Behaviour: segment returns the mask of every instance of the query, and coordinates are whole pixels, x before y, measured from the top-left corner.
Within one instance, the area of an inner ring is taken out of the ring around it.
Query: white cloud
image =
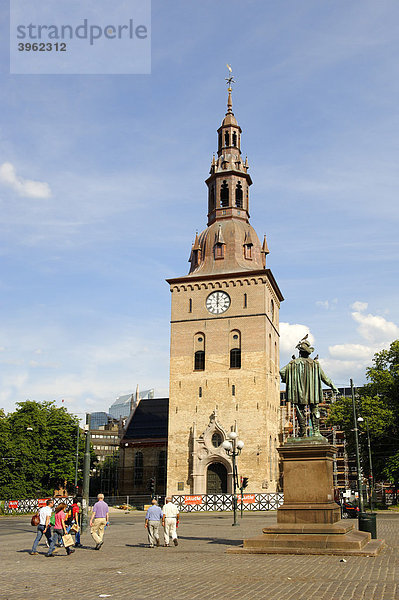
[[[338,302],[338,300],[339,299],[335,298],[331,300],[320,301],[316,301],[316,306],[318,306],[327,310],[334,310]]]
[[[363,361],[369,362],[372,357],[374,353],[374,348],[365,345],[357,344],[349,344],[341,344],[329,346],[329,353],[332,358],[344,361],[358,360]]]
[[[329,301],[327,300],[325,301],[316,301],[316,306],[318,306],[326,309],[327,311],[329,306]]]
[[[362,312],[368,309],[368,304],[367,302],[355,301],[351,306],[351,308],[355,311]]]
[[[0,366],[4,366],[0,375],[0,407],[7,411],[14,410],[14,403],[28,398],[34,400],[56,400],[58,406],[62,398],[72,411],[107,410],[117,396],[134,391],[138,382],[141,389],[155,388],[157,395],[167,396],[168,370],[168,350],[167,327],[157,326],[151,329],[157,321],[153,317],[140,325],[134,320],[117,323],[112,319],[107,325],[103,320],[103,329],[96,337],[91,330],[89,341],[81,339],[79,343],[73,343],[79,334],[67,331],[66,326],[53,320],[46,326],[37,315],[35,319],[30,319],[30,325],[21,327],[19,321],[6,324],[0,331],[0,343],[4,343],[7,352],[0,354]]]
[[[365,369],[371,364],[374,354],[389,346],[391,342],[399,337],[399,327],[395,324],[378,315],[366,314],[360,311],[366,310],[368,305],[366,302],[355,302],[351,307],[359,309],[351,313],[352,318],[358,325],[357,331],[363,339],[367,340],[368,344],[348,343],[329,346],[329,357],[320,361],[333,380],[336,379],[340,383],[349,377],[356,378],[364,378]]]
[[[285,322],[280,322],[280,348],[281,352],[288,352],[292,353],[301,338],[302,339],[307,333],[309,341],[313,344],[314,340],[312,335],[308,326],[300,324],[292,324]]]
[[[51,197],[51,190],[48,183],[26,179],[21,177],[16,174],[15,167],[9,162],[4,162],[0,167],[0,182],[10,187],[20,195],[25,197],[38,198],[47,198]]]
[[[355,383],[364,380],[364,374],[365,366],[368,366],[369,362],[353,360],[337,360],[328,358],[326,359],[320,359],[320,362],[324,371],[332,380],[337,387],[342,387],[349,386],[349,379],[352,378]]]
[[[356,311],[352,313],[352,317],[360,326],[356,329],[362,337],[372,343],[389,343],[399,338],[399,328],[395,323],[388,321],[383,317],[376,315],[366,314]]]

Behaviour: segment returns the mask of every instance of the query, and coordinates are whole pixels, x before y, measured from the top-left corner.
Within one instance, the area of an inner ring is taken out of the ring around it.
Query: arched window
[[[274,303],[273,299],[271,299],[271,321],[274,322],[274,313],[275,315]]]
[[[235,195],[235,203],[237,208],[243,208],[243,191],[241,182],[238,182],[236,186]]]
[[[241,368],[241,349],[237,348],[234,348],[230,350],[230,368]]]
[[[225,146],[229,146],[229,133],[227,132],[225,132]]]
[[[229,204],[229,188],[226,180],[223,180],[223,182],[221,186],[220,196],[221,206],[226,208]]]
[[[215,208],[215,194],[214,187],[213,185],[210,189],[209,196],[209,210],[210,212],[214,210]]]
[[[189,301],[189,305],[188,312],[191,313],[192,311],[192,300],[190,297]]]
[[[236,146],[237,144],[237,136],[236,132],[233,132],[232,138],[232,142],[233,146]]]
[[[141,452],[137,452],[135,453],[134,462],[134,485],[138,485],[142,484],[143,480],[143,453]]]
[[[219,143],[219,149],[221,149],[222,145],[222,134],[223,133],[219,132],[219,140],[218,145]]]
[[[232,330],[229,335],[229,341],[230,363],[230,368],[238,369],[241,368],[241,335],[239,330]]]
[[[198,332],[194,337],[194,371],[201,371],[205,370],[205,336],[202,332]]]
[[[199,398],[202,398],[202,388],[200,385],[198,394]]]
[[[194,370],[198,371],[200,370],[204,370],[205,368],[205,352],[203,351],[197,351],[196,353],[195,351],[194,362]]]
[[[244,293],[244,297],[243,306],[245,308],[247,308],[247,293]]]
[[[236,394],[236,387],[234,383],[232,386],[232,396],[235,396]]]

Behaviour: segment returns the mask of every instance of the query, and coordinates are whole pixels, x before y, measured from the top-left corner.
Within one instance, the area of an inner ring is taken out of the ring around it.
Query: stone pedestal
[[[278,449],[283,463],[284,489],[284,503],[277,511],[277,525],[263,528],[263,535],[244,540],[243,547],[229,549],[228,553],[316,554],[361,555],[375,556],[385,544],[382,540],[371,540],[370,533],[355,530],[353,524],[341,520],[340,507],[334,500],[333,481],[333,462],[336,448],[328,444],[326,439],[303,438],[299,440],[290,440]]]

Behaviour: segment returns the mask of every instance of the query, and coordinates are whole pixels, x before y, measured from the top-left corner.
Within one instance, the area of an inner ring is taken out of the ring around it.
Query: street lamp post
[[[361,515],[364,511],[363,499],[362,486],[362,479],[360,463],[359,445],[358,434],[357,420],[355,399],[354,392],[353,380],[350,378],[351,391],[352,399],[353,417],[354,423],[355,445],[356,454],[357,472],[357,477],[359,500],[359,514]]]
[[[369,474],[370,496],[370,507],[371,513],[373,510],[373,503],[374,485],[373,472],[372,461],[371,446],[369,429],[368,422],[367,418],[363,419],[361,416],[357,419],[359,423],[365,422],[366,426],[368,446],[369,466]]]
[[[233,471],[233,514],[234,514],[232,526],[238,526],[237,519],[237,501],[236,492],[238,485],[237,478],[237,474],[236,459],[241,453],[242,449],[244,446],[244,442],[238,439],[238,435],[236,431],[232,431],[228,434],[228,438],[222,444],[222,446],[228,455],[232,457]]]
[[[88,526],[89,519],[88,516],[89,501],[90,475],[90,435],[91,415],[88,413],[86,416],[86,423],[85,432],[86,436],[85,443],[85,449],[83,469],[82,511],[82,534]]]

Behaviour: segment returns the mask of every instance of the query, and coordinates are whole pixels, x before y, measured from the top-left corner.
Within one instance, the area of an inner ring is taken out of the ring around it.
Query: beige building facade
[[[201,494],[230,493],[233,488],[232,461],[221,445],[231,430],[235,430],[245,445],[237,461],[239,476],[249,477],[248,492],[276,491],[278,477],[278,458],[276,450],[280,435],[279,322],[279,308],[283,297],[271,272],[266,266],[268,248],[265,238],[262,245],[249,222],[249,188],[252,183],[248,163],[241,155],[241,130],[232,111],[231,89],[229,87],[227,112],[218,131],[218,153],[213,158],[208,179],[208,227],[195,240],[191,250],[189,275],[169,280],[171,295],[171,341],[167,479],[167,494]]]

